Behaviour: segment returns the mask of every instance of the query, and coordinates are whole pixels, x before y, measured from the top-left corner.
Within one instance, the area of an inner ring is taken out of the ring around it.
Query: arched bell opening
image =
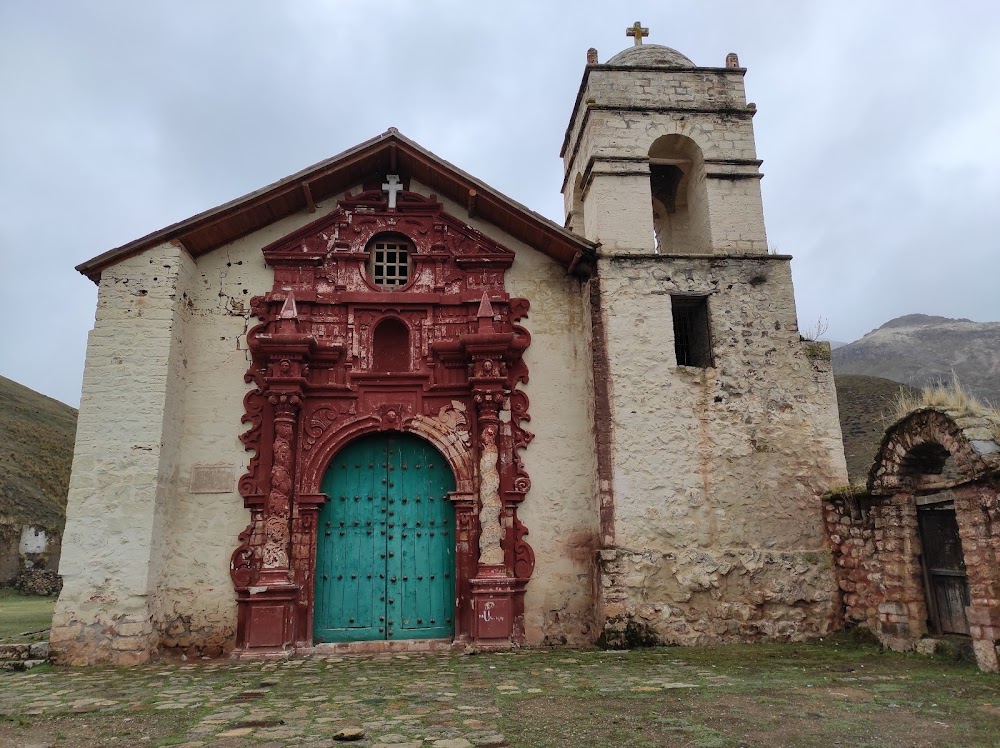
[[[315,643],[379,640],[454,638],[455,630],[456,549],[455,514],[449,496],[455,489],[455,479],[447,459],[429,442],[413,434],[385,430],[357,438],[340,449],[329,462],[321,486],[328,499],[318,514],[313,632]]]
[[[692,138],[676,134],[660,136],[651,146],[648,153],[655,243],[659,252],[677,254],[706,253],[711,251],[711,236],[703,153]]]

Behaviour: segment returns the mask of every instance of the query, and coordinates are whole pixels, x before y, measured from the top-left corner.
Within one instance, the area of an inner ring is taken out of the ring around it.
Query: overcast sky
[[[736,51],[745,67],[748,98],[759,106],[755,124],[769,242],[777,252],[792,254],[800,324],[804,329],[823,317],[831,340],[852,341],[894,316],[917,312],[990,321],[1000,319],[1000,95],[1000,4],[991,0],[775,2],[680,0],[627,3],[591,2],[281,2],[249,0],[226,2],[56,2],[0,0],[0,287],[8,321],[0,337],[0,374],[75,406],[79,398],[87,334],[93,323],[97,288],[73,266],[121,244],[277,180],[395,126],[430,150],[559,223],[563,223],[559,149],[590,46],[597,47],[601,63],[632,43],[623,31],[638,18],[652,30],[648,41],[676,48],[702,66],[723,66],[726,53]]]

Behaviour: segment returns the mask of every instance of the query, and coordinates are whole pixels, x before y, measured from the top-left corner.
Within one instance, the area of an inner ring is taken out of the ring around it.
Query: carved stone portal
[[[238,486],[251,516],[230,564],[239,607],[237,652],[246,654],[312,646],[317,514],[327,498],[319,489],[331,457],[351,440],[380,429],[411,432],[431,442],[446,458],[455,476],[456,544],[456,641],[515,642],[523,639],[523,599],[535,559],[516,511],[531,485],[518,453],[533,436],[520,425],[529,419],[527,396],[515,388],[529,377],[522,355],[531,337],[517,322],[528,314],[528,300],[508,297],[503,278],[514,259],[513,252],[444,212],[437,201],[409,191],[405,174],[399,188],[386,195],[375,181],[358,195],[347,194],[332,213],[263,249],[264,259],[275,269],[273,290],[250,302],[259,323],[246,335],[253,360],[245,378],[253,387],[244,398],[246,431],[240,439],[255,454]],[[372,282],[369,248],[374,239],[410,246],[407,260],[393,259],[409,275],[390,287]],[[378,350],[375,346],[403,346],[405,350]],[[387,367],[374,362],[403,362]]]

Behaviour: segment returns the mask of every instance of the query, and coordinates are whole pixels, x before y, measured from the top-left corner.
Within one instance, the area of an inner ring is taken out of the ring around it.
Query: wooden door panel
[[[922,548],[922,560],[928,597],[927,603],[930,627],[933,633],[969,635],[969,626],[965,611],[970,602],[966,570],[954,505],[948,502],[920,507],[918,514]]]
[[[454,512],[447,494],[454,489],[454,480],[447,464],[438,452],[424,441],[410,437],[400,439],[394,480],[398,533],[394,539],[398,544],[399,573],[391,587],[397,604],[394,614],[394,638],[438,638],[451,636],[454,629]]]
[[[330,498],[321,510],[318,531],[314,638],[318,641],[342,641],[380,639],[385,637],[384,611],[385,579],[384,561],[386,540],[384,515],[379,511],[384,505],[384,488],[377,477],[385,472],[377,467],[385,461],[384,448],[376,441],[365,439],[349,445],[333,459],[324,481],[324,491]]]
[[[345,447],[330,463],[322,486],[329,499],[320,512],[317,549],[314,640],[318,642],[383,639],[442,638],[454,635],[454,513],[447,493],[454,490],[454,479],[445,459],[430,445],[415,436],[400,434],[380,434],[358,440]]]

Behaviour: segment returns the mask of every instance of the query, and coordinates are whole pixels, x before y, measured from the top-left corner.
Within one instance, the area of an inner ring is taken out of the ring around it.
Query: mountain
[[[13,525],[35,524],[61,533],[65,522],[65,510],[76,428],[77,410],[0,375],[0,522]]]
[[[868,472],[872,464],[886,427],[893,421],[897,401],[901,391],[916,395],[914,388],[880,377],[836,374],[835,382],[844,447],[850,481],[852,485],[866,483]]]
[[[886,378],[916,387],[951,382],[953,370],[965,390],[979,398],[1000,405],[1000,322],[980,322],[919,314],[911,314],[891,320],[854,342],[835,349],[832,356],[835,375],[864,375]]]

